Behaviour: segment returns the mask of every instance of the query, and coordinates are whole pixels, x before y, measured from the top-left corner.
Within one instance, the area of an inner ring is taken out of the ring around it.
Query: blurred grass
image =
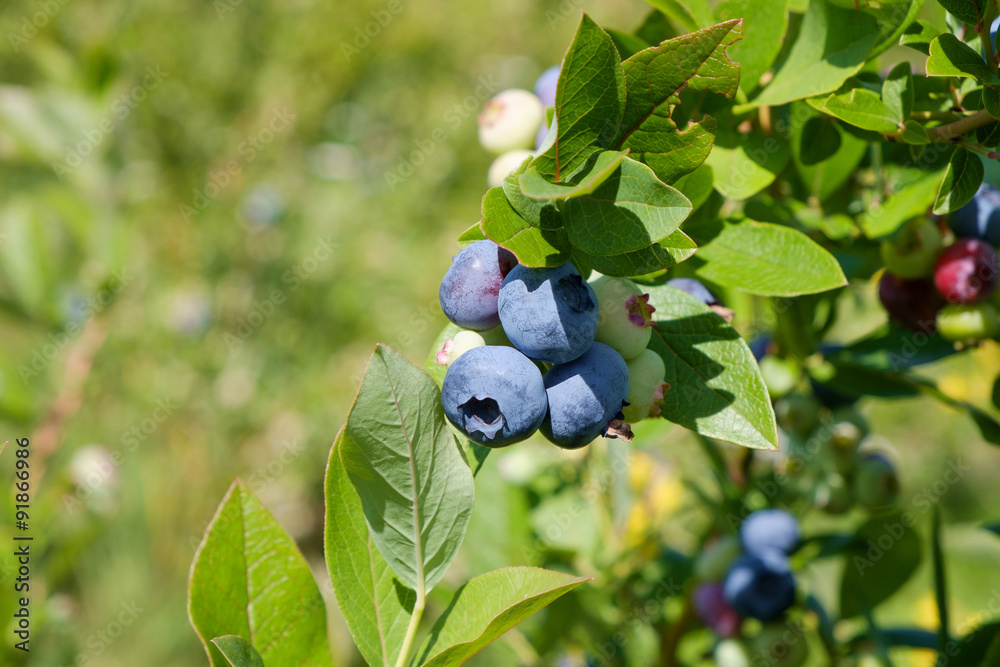
[[[559,61],[584,8],[602,25],[632,29],[646,10],[638,1],[445,3],[441,0],[399,0],[401,8],[358,54],[345,49],[389,2],[139,1],[11,0],[0,9],[0,35],[18,34],[41,11],[45,22],[26,43],[8,44],[0,58],[0,419],[6,438],[33,436],[33,642],[30,657],[0,645],[0,663],[51,666],[86,659],[90,665],[204,665],[204,655],[185,614],[187,570],[202,533],[233,476],[243,476],[300,544],[328,593],[321,555],[322,474],[331,441],[345,416],[373,344],[385,341],[419,364],[444,321],[437,305],[437,285],[456,249],[455,235],[477,220],[489,159],[476,143],[477,85],[529,87],[541,70]],[[992,474],[997,451],[982,444],[969,422],[921,400],[871,406],[873,425],[900,451],[906,493],[934,483],[948,457],[969,457],[974,473],[944,496],[946,518],[954,523],[954,594],[972,614],[989,593],[972,575],[998,558],[998,549],[968,527],[1000,506]],[[525,500],[489,471],[479,481],[480,500],[469,543],[450,581],[502,564],[528,562],[519,539],[531,543],[531,527],[518,522]],[[643,431],[644,446],[674,468],[705,478],[707,466],[689,435],[664,426]],[[952,390],[982,398],[1000,359],[994,345],[938,369]],[[665,531],[674,547],[692,549],[690,506]],[[343,623],[331,622],[338,664],[348,664],[353,654]],[[9,619],[11,556],[0,559],[0,611]],[[906,617],[925,588],[914,585],[886,615]],[[500,555],[486,538],[506,514],[496,508],[513,508]],[[89,155],[61,178],[52,167],[74,148]],[[510,644],[492,650],[497,664],[512,664]],[[401,184],[385,176],[420,160]],[[124,605],[138,612],[126,627],[116,626]],[[295,119],[283,129],[268,128],[278,112]],[[163,80],[142,83],[151,67]],[[116,272],[128,282],[114,294]],[[0,541],[10,544],[5,520]]]

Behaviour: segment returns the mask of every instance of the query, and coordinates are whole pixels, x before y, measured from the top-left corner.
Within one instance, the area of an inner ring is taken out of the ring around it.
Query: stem
[[[977,112],[960,120],[933,128],[927,130],[931,141],[944,142],[948,142],[954,138],[995,121],[985,109]]]
[[[408,661],[409,655],[425,606],[425,595],[422,584],[417,592],[417,596],[405,637],[396,662],[394,667],[405,667]]]
[[[928,121],[928,120],[955,121],[972,114],[973,112],[939,111],[915,111],[910,114],[910,119]]]

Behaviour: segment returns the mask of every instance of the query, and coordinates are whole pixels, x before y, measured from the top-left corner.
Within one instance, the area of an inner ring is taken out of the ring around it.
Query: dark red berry
[[[937,291],[931,279],[903,279],[887,271],[883,273],[879,286],[879,297],[890,318],[907,329],[932,334],[936,331],[935,319],[937,314],[946,302]]]
[[[993,248],[980,239],[963,238],[958,240],[942,252],[937,262],[934,275],[934,282],[941,295],[951,303],[971,303],[983,300],[993,292],[997,286],[999,265],[997,255]]]

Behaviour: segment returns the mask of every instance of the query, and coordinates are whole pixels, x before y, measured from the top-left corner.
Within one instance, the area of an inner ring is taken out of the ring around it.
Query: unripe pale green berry
[[[714,650],[713,656],[715,664],[719,667],[750,667],[750,658],[747,649],[741,641],[734,639],[726,639],[719,642]]]
[[[818,401],[813,397],[799,394],[792,394],[777,401],[775,405],[775,412],[779,426],[787,432],[804,437],[810,433],[819,425],[821,407]]]
[[[795,364],[787,360],[768,355],[764,357],[759,364],[761,375],[772,399],[780,398],[790,393],[798,382],[799,370]]]
[[[474,348],[487,345],[485,339],[477,332],[464,330],[459,332],[451,339],[447,340],[441,350],[437,353],[436,357],[439,364],[445,366],[449,366],[460,356],[466,352]]]
[[[757,635],[747,640],[753,664],[761,663],[781,667],[799,667],[807,662],[809,655],[808,643],[801,629],[793,631],[783,623],[778,622],[765,624]]]
[[[730,566],[741,554],[742,550],[738,536],[731,534],[724,534],[706,546],[698,556],[694,564],[695,574],[704,581],[721,581],[725,576]]]
[[[495,159],[489,168],[487,179],[487,183],[490,188],[499,187],[503,184],[504,179],[512,172],[519,168],[524,161],[530,158],[534,157],[534,153],[526,149],[515,149],[504,153]]]
[[[945,307],[937,314],[936,323],[938,332],[944,339],[955,342],[977,342],[988,338],[992,338],[1000,334],[1000,318],[995,307],[989,302],[968,305],[951,304]]]
[[[934,272],[935,263],[943,248],[942,236],[937,226],[925,217],[909,221],[898,233],[894,239],[883,241],[881,247],[881,256],[884,264],[891,273],[901,278],[912,279],[928,276]]]
[[[545,112],[541,101],[531,92],[519,89],[508,89],[486,102],[484,110],[479,116],[479,140],[484,149],[497,155],[516,149],[529,149],[533,147],[536,135],[545,118]]]
[[[598,325],[595,340],[613,348],[626,360],[636,357],[646,349],[652,334],[653,321],[650,316],[655,309],[648,305],[648,295],[643,293],[635,283],[625,278],[602,276],[589,283],[597,296],[599,306]]]
[[[890,507],[897,502],[900,492],[900,484],[894,465],[883,454],[872,453],[863,456],[859,462],[854,481],[854,491],[855,497],[860,504],[869,509],[880,509]]]
[[[660,355],[649,349],[645,349],[637,356],[626,361],[629,374],[629,391],[626,401],[630,404],[621,409],[626,422],[633,424],[651,415],[659,415],[659,405],[662,401],[663,393],[666,389],[664,381],[665,371],[665,365]]]
[[[817,483],[814,496],[815,504],[821,509],[831,514],[841,514],[849,510],[854,500],[852,486],[839,474],[830,474]]]

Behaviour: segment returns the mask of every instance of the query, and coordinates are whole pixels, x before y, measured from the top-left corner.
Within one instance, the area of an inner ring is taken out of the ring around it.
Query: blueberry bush
[[[478,220],[442,253],[456,255],[440,286],[440,306],[450,322],[420,365],[381,343],[372,354],[352,407],[330,451],[325,480],[325,560],[338,605],[363,660],[377,666],[463,665],[506,632],[521,664],[672,665],[890,664],[916,653],[949,665],[1000,664],[1000,621],[986,620],[957,634],[949,620],[948,577],[938,509],[923,517],[897,508],[902,488],[896,450],[872,432],[858,402],[927,396],[969,416],[987,447],[1000,445],[1000,425],[989,410],[944,391],[923,369],[1000,336],[997,245],[1000,241],[1000,80],[993,0],[938,0],[948,19],[938,26],[921,18],[922,0],[651,1],[653,8],[636,30],[602,29],[585,13],[563,58],[529,90],[507,89],[486,102],[478,123],[481,147],[495,156]],[[214,666],[331,664],[323,598],[297,546],[244,483],[236,481],[220,506],[194,558],[189,585],[189,616]],[[687,483],[697,541],[624,540],[627,498],[643,495],[650,474],[628,452],[674,424],[692,432],[713,470],[713,485]],[[506,471],[509,488],[490,488],[485,503],[504,503],[493,532],[479,528],[475,540],[492,540],[509,559],[471,578],[452,566],[484,501],[476,480],[496,462],[491,452],[535,437],[553,444],[549,462],[505,460],[530,472]],[[884,626],[876,610],[917,576],[928,559],[938,629]],[[831,335],[862,291],[883,305],[887,321],[848,342]],[[436,586],[446,578],[464,582],[444,595]],[[535,519],[546,540],[525,539]]]

